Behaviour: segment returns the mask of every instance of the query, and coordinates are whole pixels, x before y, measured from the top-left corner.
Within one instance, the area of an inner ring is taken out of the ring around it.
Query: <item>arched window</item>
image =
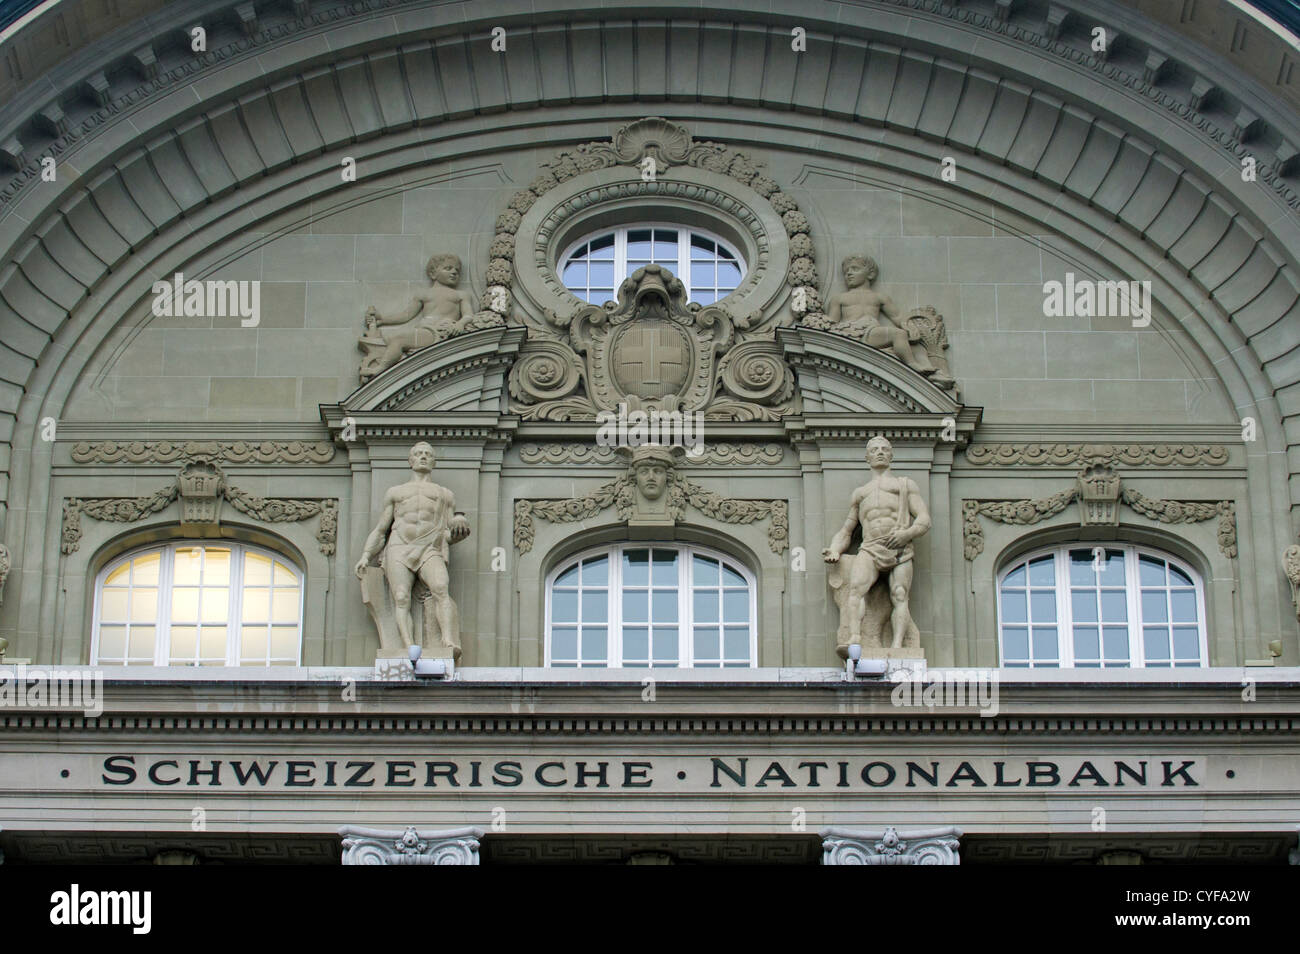
[[[745,265],[739,254],[720,238],[710,233],[669,225],[643,225],[623,227],[588,236],[571,246],[560,259],[560,275],[565,286],[578,297],[593,304],[614,300],[616,291],[621,282],[642,266],[653,263],[665,266],[685,284],[688,301],[711,304],[731,293],[740,285],[745,273]]]
[[[182,542],[134,551],[110,563],[99,575],[96,590],[91,663],[104,665],[249,666],[299,665],[300,659],[303,578],[301,571],[280,554],[243,544]]]
[[[546,666],[574,668],[742,668],[756,665],[755,589],[751,575],[739,564],[715,552],[689,546],[624,544],[588,553],[565,564],[549,577],[547,591]]]
[[[1002,666],[1016,668],[1141,668],[1197,667],[1206,665],[1206,630],[1202,583],[1191,568],[1171,556],[1139,547],[1115,544],[1095,545],[1075,544],[1036,552],[1017,559],[1000,575],[998,593],[999,632]]]

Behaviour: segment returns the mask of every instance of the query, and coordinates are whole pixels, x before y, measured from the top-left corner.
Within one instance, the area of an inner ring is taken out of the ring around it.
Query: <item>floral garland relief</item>
[[[182,523],[216,526],[219,522],[219,503],[223,498],[237,510],[259,521],[269,523],[296,522],[319,516],[316,536],[321,553],[331,557],[335,552],[337,539],[338,499],[272,498],[258,497],[230,485],[216,463],[209,458],[201,457],[187,461],[172,484],[143,497],[93,498],[65,498],[62,507],[61,551],[65,554],[75,553],[79,548],[82,533],[80,520],[84,516],[102,521],[122,523],[135,522],[163,510],[180,497],[183,505]]]

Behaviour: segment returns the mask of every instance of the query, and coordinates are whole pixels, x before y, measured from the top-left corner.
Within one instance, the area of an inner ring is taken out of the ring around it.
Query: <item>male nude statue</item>
[[[423,317],[418,324],[385,336],[386,347],[368,370],[371,375],[390,367],[402,358],[404,352],[422,348],[437,342],[442,331],[450,331],[473,316],[473,304],[469,293],[457,289],[462,269],[461,260],[455,254],[439,254],[429,259],[426,272],[433,284],[429,290],[418,293],[404,313],[385,318],[373,307],[367,309],[365,316],[367,327],[371,328],[410,322],[423,312]]]
[[[842,612],[847,613],[849,628],[848,645],[861,644],[867,594],[882,573],[888,575],[893,647],[901,648],[909,627],[913,625],[909,608],[910,589],[913,576],[913,541],[930,530],[931,520],[916,483],[909,478],[894,476],[889,469],[893,458],[892,446],[886,438],[877,435],[868,442],[866,456],[875,476],[853,492],[846,521],[822,554],[826,563],[838,563],[851,542],[855,528],[861,523],[863,542],[849,569],[847,597]],[[839,647],[841,657],[848,657],[846,645]]]
[[[444,641],[459,655],[458,637],[454,625],[454,607],[448,591],[448,546],[469,536],[470,529],[465,517],[454,512],[454,498],[451,491],[433,482],[430,475],[435,459],[434,449],[427,442],[419,442],[411,449],[408,459],[413,475],[411,480],[389,490],[385,496],[383,513],[367,540],[355,570],[359,579],[382,548],[384,573],[396,607],[395,616],[398,633],[405,646],[421,641],[412,637],[411,593],[417,576],[428,588],[432,596],[432,607]]]
[[[898,322],[899,311],[891,298],[870,288],[878,275],[878,267],[872,259],[864,256],[849,256],[841,263],[847,290],[832,296],[828,304],[827,317],[832,324],[842,326],[844,330],[866,334],[865,342],[876,349],[889,350],[909,367],[923,374],[934,374],[937,369],[926,360],[918,360],[913,354],[907,331]]]

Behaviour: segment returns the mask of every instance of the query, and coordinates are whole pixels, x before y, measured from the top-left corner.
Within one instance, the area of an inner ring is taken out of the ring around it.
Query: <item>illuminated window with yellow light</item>
[[[138,666],[297,666],[300,661],[303,579],[301,571],[280,554],[252,546],[224,543],[176,543],[134,551],[106,565],[97,582],[91,664]]]

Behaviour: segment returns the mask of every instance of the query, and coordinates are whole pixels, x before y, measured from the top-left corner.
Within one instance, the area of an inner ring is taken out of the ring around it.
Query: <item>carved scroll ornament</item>
[[[1076,486],[1048,497],[1035,500],[963,500],[962,505],[964,555],[966,560],[973,561],[984,549],[984,535],[980,517],[1007,524],[1032,525],[1059,513],[1080,497],[1085,487],[1084,475],[1104,470],[1104,465],[1097,465],[1082,472]],[[1196,523],[1218,518],[1217,537],[1219,547],[1224,556],[1234,558],[1238,555],[1235,504],[1232,500],[1212,501],[1181,501],[1150,498],[1133,489],[1119,489],[1119,477],[1114,476],[1114,489],[1120,501],[1134,511],[1162,523]],[[1081,514],[1081,524],[1088,525],[1087,512]],[[1092,523],[1110,523],[1107,519],[1094,518]]]
[[[651,490],[655,497],[664,494],[666,515],[669,522],[677,522],[685,516],[687,505],[723,523],[746,524],[769,519],[768,544],[773,553],[782,553],[787,549],[789,536],[788,503],[784,500],[744,500],[728,498],[699,486],[676,473],[670,465],[661,479],[667,483],[663,490]],[[532,550],[535,536],[534,519],[555,523],[579,522],[593,517],[609,507],[614,507],[620,521],[627,522],[636,514],[639,494],[637,464],[635,457],[627,473],[583,496],[565,500],[519,499],[515,501],[514,546],[521,555]]]
[[[590,463],[609,464],[618,459],[618,453],[614,448],[590,444],[571,443],[567,444],[552,443],[548,444],[525,444],[520,449],[520,458],[524,463],[569,464],[585,464]],[[749,466],[760,464],[779,464],[784,458],[784,450],[780,444],[772,443],[767,444],[718,442],[708,444],[698,457],[688,457],[686,462],[698,464]]]
[[[325,464],[335,456],[335,446],[327,441],[211,441],[195,440],[117,441],[79,441],[71,450],[72,461],[82,464],[127,462],[133,464],[168,463],[202,457],[233,464],[258,463],[304,463]]]
[[[187,461],[172,484],[143,497],[91,498],[64,498],[62,510],[61,552],[71,555],[80,548],[82,516],[108,522],[126,523],[135,522],[164,509],[179,498],[184,498],[183,522],[196,525],[219,523],[219,502],[224,500],[237,510],[263,523],[296,522],[318,516],[320,520],[316,535],[321,553],[333,556],[336,547],[338,499],[274,498],[258,497],[230,485],[216,463],[206,458]]]
[[[619,286],[617,303],[581,306],[568,316],[548,315],[553,337],[528,342],[508,377],[512,410],[526,420],[583,420],[623,408],[704,414],[707,420],[776,420],[800,407],[793,374],[774,338],[746,333],[750,319],[736,317],[719,305],[701,307],[687,302],[684,284],[667,269],[653,264],[638,269]]]
[[[1222,445],[1175,444],[1145,444],[1035,443],[1021,444],[1001,443],[997,444],[971,444],[964,451],[967,462],[974,466],[1066,466],[1096,463],[1112,465],[1165,467],[1223,466],[1229,462],[1228,450]]]

